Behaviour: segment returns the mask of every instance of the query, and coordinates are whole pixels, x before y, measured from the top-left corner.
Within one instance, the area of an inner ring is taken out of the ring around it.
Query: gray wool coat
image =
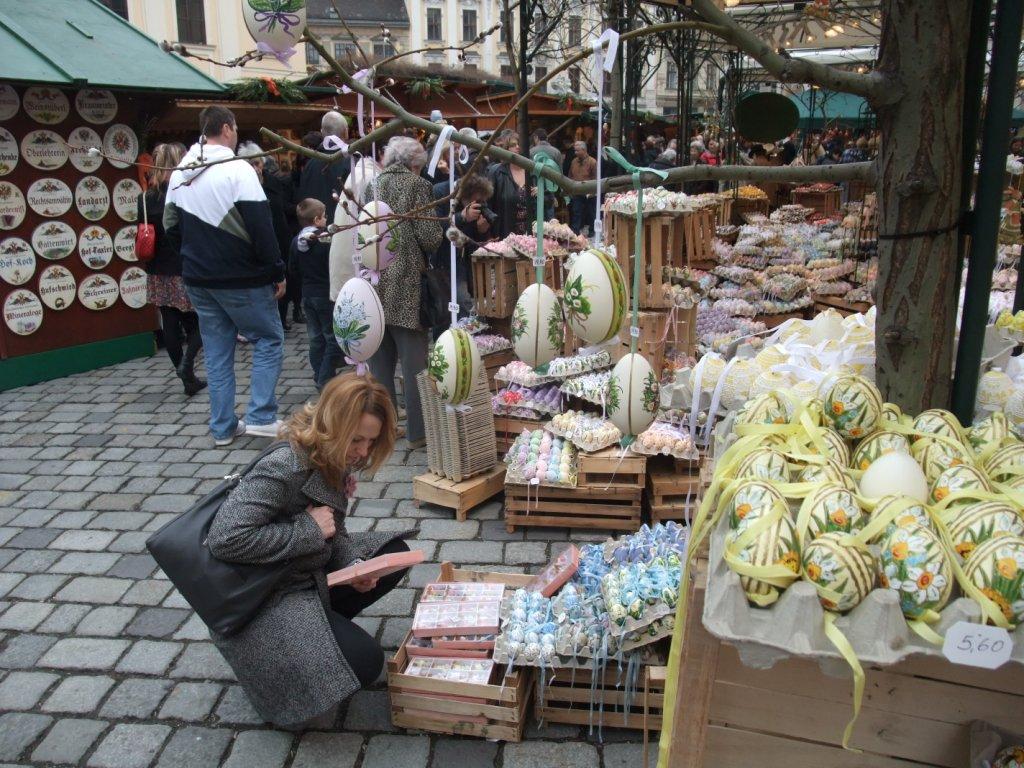
[[[209,530],[208,544],[213,555],[228,562],[268,563],[291,560],[293,568],[243,631],[229,637],[212,636],[215,644],[234,671],[260,716],[279,725],[294,725],[321,715],[362,687],[336,643],[325,612],[329,604],[326,573],[349,565],[356,558],[366,559],[403,533],[346,533],[344,523],[348,500],[344,492],[332,488],[318,470],[311,469],[305,456],[286,444],[265,457],[240,481],[219,510]],[[305,507],[327,505],[335,510],[336,535],[328,541]]]

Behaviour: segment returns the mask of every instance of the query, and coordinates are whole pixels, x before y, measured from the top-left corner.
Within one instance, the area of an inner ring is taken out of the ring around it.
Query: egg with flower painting
[[[941,473],[932,484],[931,493],[931,499],[933,503],[942,501],[952,494],[968,491],[977,491],[990,492],[992,488],[986,476],[972,465],[960,464],[948,468]],[[950,503],[954,505],[969,503],[969,501],[954,501]]]
[[[825,455],[843,466],[849,465],[850,461],[850,448],[840,434],[833,429],[827,427],[822,429],[819,433],[826,449]]]
[[[847,488],[852,491],[856,487],[846,468],[831,459],[825,459],[824,463],[810,463],[800,471],[797,477],[797,483],[835,483]]]
[[[877,562],[867,547],[845,533],[829,532],[821,535],[805,545],[802,554],[802,572],[805,578],[815,586],[823,607],[827,610],[845,612],[857,606],[871,592],[876,580]]]
[[[543,283],[535,283],[528,286],[520,296],[515,306],[511,322],[511,338],[517,357],[532,368],[538,368],[545,365],[561,353],[563,342],[563,327],[560,301],[552,289]]]
[[[913,423],[913,428],[921,433],[940,435],[961,442],[963,441],[963,428],[956,416],[946,409],[930,409],[919,414]]]
[[[378,349],[382,339],[385,327],[384,311],[377,292],[367,280],[359,277],[352,277],[342,287],[335,302],[332,318],[334,335],[345,357],[358,363],[366,363]]]
[[[788,514],[788,507],[782,495],[771,483],[760,480],[751,480],[740,481],[736,486],[734,493],[728,507],[730,527],[734,530],[743,531],[758,519],[774,511],[777,505]]]
[[[1024,744],[1018,744],[1016,745],[1007,747],[999,752],[993,761],[991,768],[1024,768]]]
[[[766,480],[785,483],[789,482],[789,467],[785,456],[781,452],[766,446],[753,449],[738,462],[736,470],[736,479],[749,478]]]
[[[356,252],[360,257],[362,265],[371,271],[380,272],[387,268],[397,256],[399,246],[397,221],[386,217],[393,215],[393,211],[386,203],[379,201],[371,201],[365,205],[359,214],[359,224],[356,230]]]
[[[257,45],[259,51],[273,54],[284,61],[293,55],[306,26],[306,0],[243,0],[241,5],[242,15],[247,29]]]
[[[950,467],[965,464],[971,464],[973,460],[970,450],[961,444],[950,440],[933,437],[923,437],[916,440],[912,445],[912,455],[923,471],[929,484],[934,483],[940,474]]]
[[[800,566],[799,548],[793,526],[787,514],[783,514],[752,537],[749,529],[731,531],[726,538],[726,562],[740,577],[740,583],[749,601],[759,606],[767,606],[775,602],[783,590],[797,578]]]
[[[893,494],[880,497],[871,513],[871,522],[878,520],[886,522],[884,530],[872,539],[873,544],[883,540],[891,534],[896,528],[921,527],[928,528],[932,533],[936,533],[933,522],[928,511],[920,501],[914,498],[898,494]]]
[[[824,416],[831,422],[831,426],[846,439],[855,440],[862,438],[875,430],[881,419],[883,400],[876,386],[863,376],[849,375],[838,378],[824,397]]]
[[[901,420],[903,415],[901,409],[897,405],[887,402],[883,404],[882,419],[883,423],[881,426],[885,427],[885,422],[892,423],[899,423]]]
[[[649,362],[640,354],[632,353],[624,356],[614,367],[609,382],[606,400],[606,410],[608,418],[619,428],[623,435],[638,435],[648,428],[656,416],[659,404],[659,383]]]
[[[734,421],[734,428],[746,424],[785,424],[788,420],[788,404],[775,392],[761,394],[747,402],[737,415]]]
[[[814,489],[803,501],[798,516],[798,527],[806,521],[806,534],[804,541],[810,541],[824,534],[833,532],[848,533],[858,530],[867,523],[867,515],[863,513],[852,492],[844,486],[836,483],[825,483]]]
[[[1024,536],[1024,520],[1010,505],[997,501],[980,501],[944,511],[943,518],[957,554],[966,560],[979,545],[992,538],[1003,535]]]
[[[1007,444],[1018,442],[1011,432],[1009,422],[1005,414],[1001,412],[995,412],[971,428],[967,433],[967,443],[979,459],[985,459],[1001,447]]]
[[[953,569],[949,556],[938,537],[929,529],[921,526],[895,527],[882,541],[879,556],[879,581],[884,588],[891,589],[898,593],[902,611],[910,619],[920,619],[932,612],[940,612],[950,598],[953,584]]]
[[[977,547],[970,555],[964,567],[965,575],[998,609],[1009,624],[1014,627],[1024,621],[1024,537],[1010,535],[992,537]]]
[[[881,456],[890,453],[901,453],[909,456],[911,452],[910,442],[904,435],[883,429],[866,436],[857,447],[850,462],[852,468],[863,471],[868,469],[872,462]]]
[[[985,472],[994,482],[1007,482],[1012,478],[1024,475],[1024,444],[1017,442],[998,449],[985,461],[983,468]]]
[[[481,367],[481,361],[479,351],[471,335],[462,329],[449,329],[440,336],[428,355],[427,366],[427,374],[440,398],[446,404],[457,405],[468,399],[476,383]]]
[[[626,318],[628,302],[628,288],[621,269],[615,259],[604,251],[591,247],[577,255],[566,277],[563,292],[563,301],[566,318],[574,334],[591,344],[601,344],[618,335]]]

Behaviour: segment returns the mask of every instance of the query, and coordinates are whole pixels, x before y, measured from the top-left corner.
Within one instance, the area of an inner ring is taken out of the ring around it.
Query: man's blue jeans
[[[233,436],[238,420],[235,414],[236,386],[234,364],[236,337],[239,333],[253,343],[253,353],[250,400],[245,417],[247,424],[262,425],[273,423],[277,417],[276,385],[282,369],[284,335],[273,285],[251,288],[209,288],[186,286],[187,293],[197,313],[203,341],[211,407],[210,430],[216,439]]]
[[[302,303],[307,322],[307,331],[309,343],[309,360],[317,390],[321,390],[336,373],[343,360],[343,355],[333,331],[333,310],[334,304],[328,297],[303,297]]]

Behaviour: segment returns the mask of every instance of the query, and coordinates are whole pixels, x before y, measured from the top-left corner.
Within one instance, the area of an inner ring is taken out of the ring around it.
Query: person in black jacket
[[[181,276],[182,260],[178,250],[165,234],[162,221],[164,205],[171,171],[161,169],[176,167],[186,152],[184,144],[159,144],[154,151],[153,167],[147,173],[147,190],[137,201],[138,221],[153,224],[156,233],[155,254],[151,260],[142,264],[148,274],[147,287],[149,301],[159,308],[165,349],[184,387],[185,394],[191,397],[207,386],[207,382],[196,377],[194,368],[197,355],[202,346],[198,317],[187,296]]]
[[[521,234],[530,234],[536,214],[536,188],[532,186],[525,170],[506,162],[500,162],[489,167],[487,176],[493,187],[493,192],[489,207],[496,215],[493,225],[493,236],[501,239],[512,233]],[[511,132],[504,135],[495,142],[499,146],[513,153],[520,153],[519,137]]]
[[[346,157],[338,161],[330,164],[315,158],[308,160],[303,167],[296,197],[300,200],[308,198],[318,199],[325,204],[327,221],[333,221],[337,202],[335,195],[339,195],[350,170],[350,159]],[[324,114],[321,122],[323,139],[316,150],[329,153],[334,151],[324,145],[328,137],[336,137],[343,141],[348,141],[348,125],[344,116],[336,111],[330,111]]]
[[[303,303],[307,320],[307,331],[309,343],[309,360],[317,390],[321,391],[335,374],[342,359],[342,353],[334,334],[333,323],[334,304],[329,297],[330,280],[329,275],[330,242],[321,242],[317,237],[326,227],[325,206],[319,200],[308,198],[299,202],[296,207],[297,217],[302,229],[290,244],[289,262],[292,266],[292,273],[302,285]]]

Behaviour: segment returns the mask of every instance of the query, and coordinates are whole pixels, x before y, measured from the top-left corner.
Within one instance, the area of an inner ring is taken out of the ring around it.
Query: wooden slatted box
[[[685,228],[683,216],[679,214],[671,215],[647,215],[643,218],[644,234],[644,250],[639,289],[640,306],[645,309],[662,309],[670,306],[662,288],[665,268],[681,268],[686,265]],[[609,241],[616,246],[616,257],[628,285],[632,284],[634,244],[636,221],[634,216],[612,212],[608,217]]]
[[[536,682],[537,690],[534,707],[536,720],[548,723],[561,723],[575,725],[600,725],[606,728],[623,728],[639,730],[660,730],[662,726],[664,683],[664,668],[645,666],[639,676],[636,688],[627,701],[626,691],[623,684],[624,673],[613,663],[602,673],[597,675],[588,669],[563,669],[550,671],[542,690],[540,678]]]
[[[473,285],[476,302],[476,311],[479,316],[491,318],[510,318],[519,295],[516,289],[516,260],[497,256],[484,256],[472,258]]]
[[[692,520],[700,504],[703,488],[703,480],[701,476],[701,461],[687,462],[679,461],[670,467],[653,469],[647,473],[646,490],[646,506],[651,524],[673,520],[677,522]]]

